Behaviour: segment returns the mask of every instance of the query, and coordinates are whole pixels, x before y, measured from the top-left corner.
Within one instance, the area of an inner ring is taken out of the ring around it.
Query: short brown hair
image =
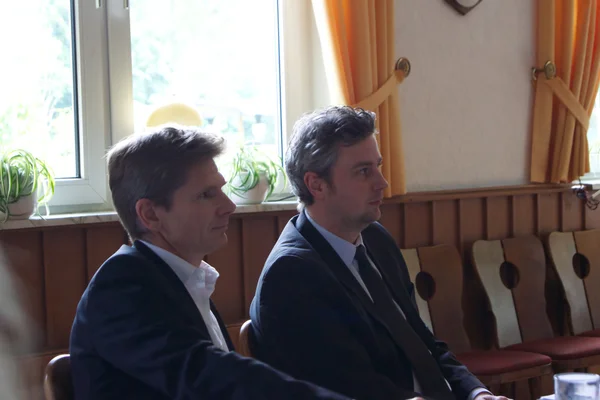
[[[302,205],[311,206],[314,202],[314,198],[304,181],[305,173],[313,172],[330,183],[330,172],[337,159],[340,146],[352,146],[377,133],[375,124],[376,114],[370,111],[348,106],[331,106],[324,109],[305,114],[294,125],[293,134],[287,149],[285,160],[285,168],[292,190]]]
[[[145,198],[168,210],[171,206],[174,192],[184,184],[190,169],[199,163],[213,159],[224,152],[224,139],[216,135],[199,131],[195,128],[168,126],[159,128],[148,133],[133,135],[123,140],[110,149],[107,155],[109,182],[113,203],[121,221],[131,240],[139,239],[146,231],[139,223],[135,206],[138,200]]]

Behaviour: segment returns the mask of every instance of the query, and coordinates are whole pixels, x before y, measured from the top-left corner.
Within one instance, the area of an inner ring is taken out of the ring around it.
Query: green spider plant
[[[42,205],[46,206],[48,212],[47,203],[54,194],[55,186],[54,176],[49,167],[41,160],[32,155],[29,151],[17,149],[5,153],[0,156],[0,212],[4,213],[5,217],[4,222],[10,217],[9,205],[15,203],[22,198],[30,195],[35,192],[38,194],[37,203],[38,207]]]
[[[281,160],[277,160],[270,157],[262,152],[255,146],[241,146],[239,150],[234,154],[231,164],[231,176],[227,183],[226,188],[228,192],[244,198],[244,194],[258,185],[262,176],[267,182],[267,193],[265,199],[266,200],[272,195],[277,185],[278,176],[282,176],[284,180],[284,187],[287,180],[286,175],[281,164]]]

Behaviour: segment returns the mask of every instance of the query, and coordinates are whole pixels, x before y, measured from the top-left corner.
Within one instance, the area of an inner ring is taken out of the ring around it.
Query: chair
[[[246,320],[243,324],[240,329],[239,339],[238,346],[238,353],[246,357],[253,357],[250,344],[251,338],[251,331],[252,329],[251,320]]]
[[[74,399],[71,374],[70,357],[68,354],[62,354],[51,359],[45,369],[44,386],[44,393],[47,400],[70,400]]]
[[[463,269],[461,257],[454,246],[446,245],[439,245],[402,251],[408,266],[411,277],[417,288],[417,303],[422,319],[432,324],[436,337],[446,342],[459,360],[487,386],[507,384],[526,379],[530,380],[530,390],[533,399],[540,398],[540,377],[552,373],[551,359],[547,356],[530,352],[501,350],[473,350],[463,325],[462,293],[463,289]]]
[[[417,277],[421,272],[421,267],[419,259],[419,255],[417,249],[400,249],[408,269],[411,282],[416,282]],[[417,310],[421,318],[430,331],[434,332],[429,307],[427,301],[417,294],[415,298],[417,306]]]
[[[586,231],[574,232],[554,232],[549,235],[548,242],[548,248],[552,263],[565,292],[565,299],[569,307],[571,330],[576,335],[600,337],[600,297],[598,291],[600,284],[600,229]]]
[[[511,350],[528,351],[547,355],[552,358],[554,371],[559,372],[583,369],[600,363],[600,338],[573,336],[555,337],[546,312],[545,290],[546,272],[546,261],[543,246],[540,240],[534,236],[488,241],[480,240],[474,243],[472,250],[474,264],[488,297],[498,328],[499,347]]]

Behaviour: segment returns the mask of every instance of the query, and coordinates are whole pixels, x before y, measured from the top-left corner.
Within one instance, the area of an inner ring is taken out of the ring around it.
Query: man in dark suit
[[[149,134],[132,136],[114,147],[108,154],[109,183],[115,208],[134,246],[123,246],[102,265],[89,284],[78,306],[71,334],[70,351],[75,398],[83,400],[106,399],[220,399],[347,399],[342,396],[303,381],[298,381],[258,361],[242,357],[236,353],[224,325],[210,298],[218,277],[217,271],[202,260],[206,255],[225,245],[229,217],[236,207],[221,190],[225,182],[213,160],[223,149],[223,139],[189,129],[166,127]]]
[[[401,253],[390,234],[378,222],[384,190],[388,185],[380,170],[382,160],[375,137],[375,117],[373,113],[349,107],[333,107],[304,116],[296,124],[286,157],[286,169],[291,185],[303,208],[286,226],[271,253],[262,272],[251,308],[255,352],[260,359],[300,379],[305,379],[356,398],[374,400],[401,399],[419,396],[435,399],[494,399],[481,382],[459,363],[444,343],[437,341],[419,317],[414,301],[414,288]]]

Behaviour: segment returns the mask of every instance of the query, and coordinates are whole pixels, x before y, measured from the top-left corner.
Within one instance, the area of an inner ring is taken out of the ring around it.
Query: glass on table
[[[554,382],[555,400],[600,400],[600,375],[588,373],[562,373],[554,375]]]

